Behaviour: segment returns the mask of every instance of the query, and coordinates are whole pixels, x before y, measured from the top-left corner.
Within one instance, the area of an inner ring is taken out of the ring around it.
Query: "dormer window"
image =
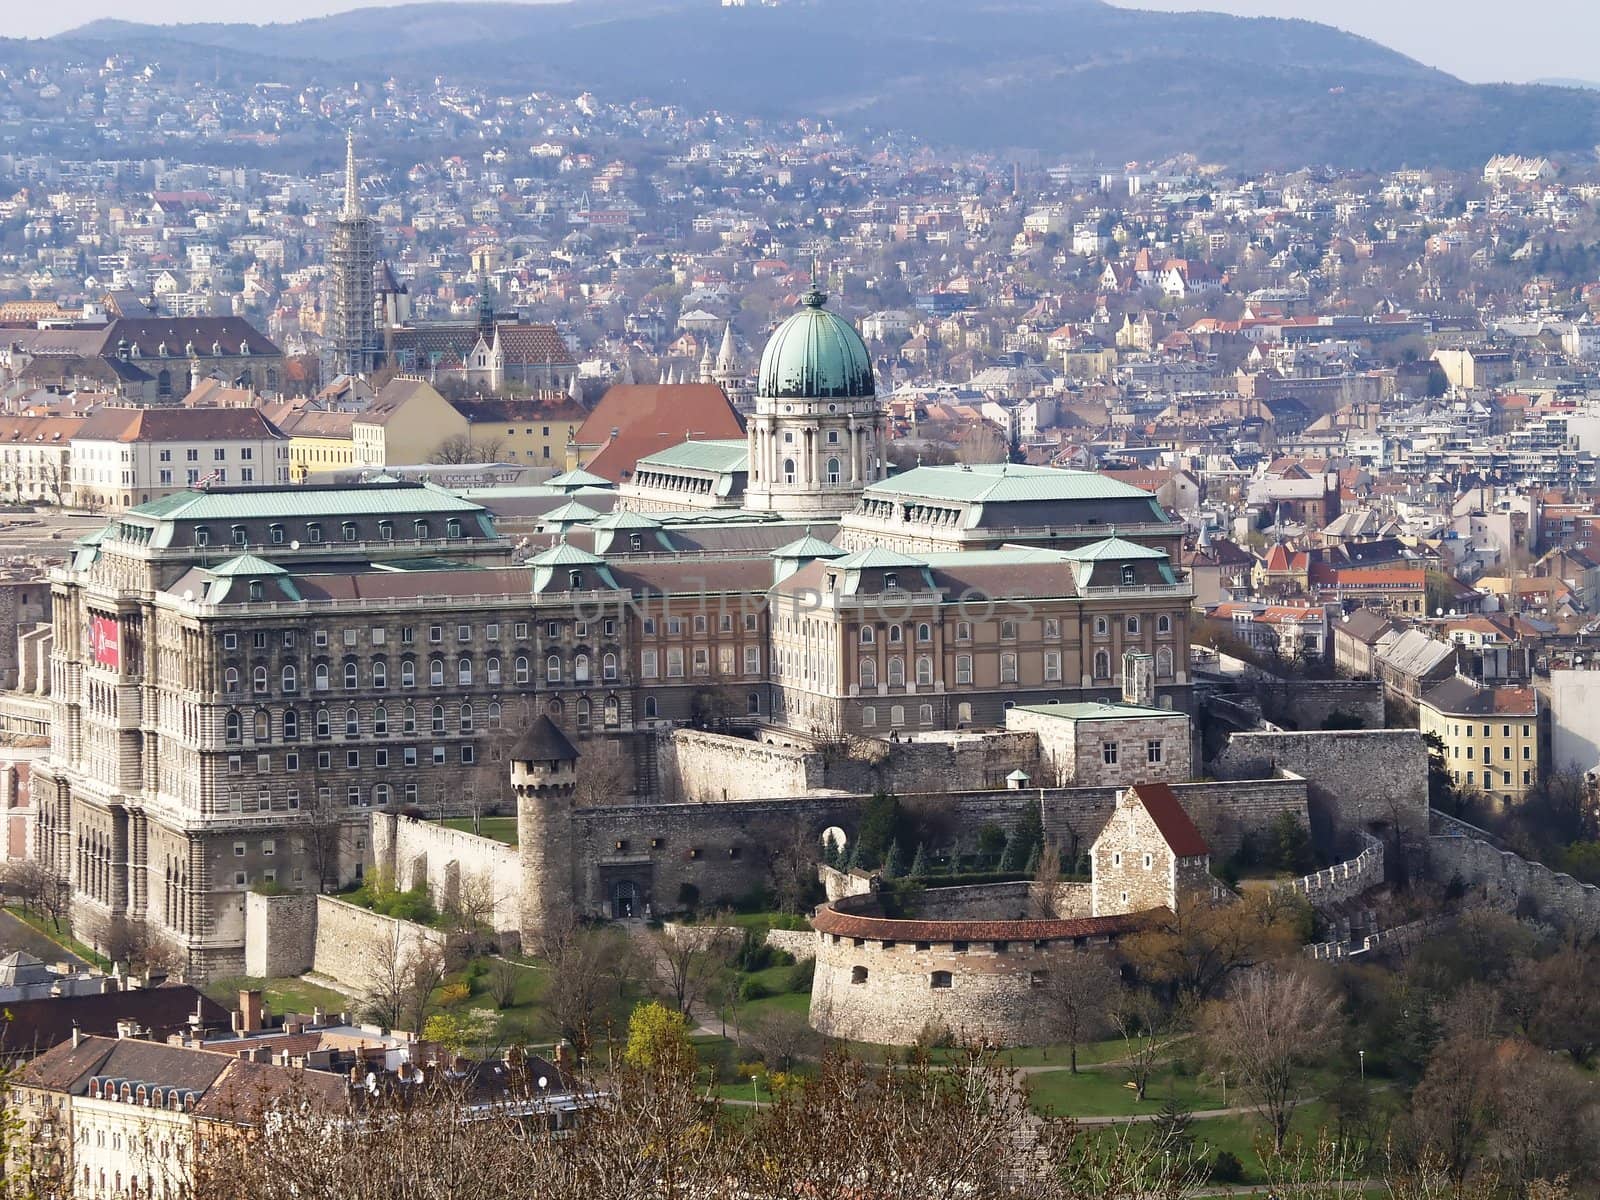
[[[310,543],[322,543],[322,529],[320,523],[308,523],[306,528],[307,540]]]
[[[447,538],[456,539],[462,537],[462,525],[460,521],[456,519],[452,519],[447,522]]]
[[[204,526],[197,526],[194,531],[194,545],[202,547],[209,545],[209,529]]]
[[[582,571],[578,569],[574,569],[569,572],[569,584],[572,589],[579,589],[582,585]]]
[[[417,540],[426,540],[429,536],[429,528],[427,520],[416,520],[414,523],[414,535]]]
[[[378,527],[380,539],[384,541],[392,541],[394,538],[394,527],[391,521],[384,520],[380,522]]]
[[[884,586],[886,590],[894,590],[898,588],[898,577],[896,573],[892,572],[886,572],[884,576]]]
[[[261,601],[264,597],[264,592],[262,583],[258,580],[251,580],[248,584],[248,593],[250,601]]]
[[[242,547],[248,545],[248,535],[245,526],[236,524],[231,527],[230,536],[233,545]]]
[[[1124,586],[1133,586],[1135,583],[1135,568],[1130,564],[1124,564],[1121,568],[1121,581]]]
[[[358,534],[357,524],[353,522],[343,522],[341,525],[341,534],[344,541],[349,542],[353,542],[357,540]]]
[[[272,544],[281,544],[284,542],[285,534],[284,526],[280,524],[274,524],[269,527],[269,539]]]

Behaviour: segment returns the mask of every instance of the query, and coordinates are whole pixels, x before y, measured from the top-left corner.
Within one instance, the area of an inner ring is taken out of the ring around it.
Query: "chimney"
[[[73,1047],[76,1048],[81,1044],[82,1036],[80,1027],[75,1021],[71,1028],[71,1042]]]
[[[240,1019],[240,1032],[251,1033],[260,1031],[263,1027],[264,1008],[263,993],[260,989],[241,989],[238,998],[238,1012]]]
[[[562,1042],[555,1046],[555,1064],[559,1073],[564,1077],[573,1073],[574,1066],[572,1049],[568,1043]]]

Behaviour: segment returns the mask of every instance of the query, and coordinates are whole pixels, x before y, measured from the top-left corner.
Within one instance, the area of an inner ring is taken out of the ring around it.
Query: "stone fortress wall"
[[[1049,1034],[1040,1028],[1043,994],[1050,986],[1052,973],[1074,970],[1083,955],[1108,947],[1115,937],[1136,927],[1136,918],[1117,917],[1069,920],[1013,920],[1013,913],[1028,913],[1028,883],[970,888],[930,889],[923,894],[924,909],[915,919],[899,920],[870,915],[877,904],[875,896],[850,896],[824,907],[814,916],[816,960],[810,1013],[813,1027],[831,1036],[884,1045],[910,1045],[931,1025],[967,1042],[984,1040],[1007,1046],[1041,1040]]]
[[[364,995],[390,962],[404,963],[423,943],[443,947],[445,935],[439,931],[381,915],[326,895],[291,894],[268,896],[251,893],[245,897],[245,970],[248,975],[269,978],[289,977],[311,972],[327,977],[354,996]]]
[[[518,930],[521,866],[516,847],[495,840],[394,813],[374,813],[372,819],[372,851],[376,869],[388,872],[397,887],[406,890],[425,886],[437,907],[443,909],[455,902],[465,889],[477,889],[481,897],[493,902],[493,928],[501,932]]]
[[[1579,882],[1576,878],[1497,847],[1482,832],[1436,812],[1434,834],[1429,840],[1429,877],[1446,885],[1456,880],[1470,888],[1483,888],[1492,900],[1509,908],[1530,904],[1540,917],[1590,933],[1600,931],[1600,887]]]

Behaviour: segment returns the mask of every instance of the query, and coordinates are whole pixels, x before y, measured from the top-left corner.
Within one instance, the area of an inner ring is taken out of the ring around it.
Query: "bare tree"
[[[14,897],[24,908],[49,918],[56,930],[60,932],[70,901],[70,890],[64,881],[44,864],[36,859],[25,859],[7,863],[0,878],[0,888],[6,895]]]
[[[444,951],[432,942],[418,939],[407,952],[403,977],[403,1014],[409,1030],[420,1032],[435,1006],[433,997],[444,982],[448,972]]]
[[[541,1002],[562,1036],[581,1058],[587,1056],[598,1038],[620,1016],[620,1006],[629,990],[631,950],[625,933],[612,927],[587,927],[571,915],[550,922],[533,950],[549,971],[549,983]]]
[[[397,922],[383,941],[373,947],[368,956],[369,982],[359,1005],[365,1018],[387,1029],[407,1029],[419,1032],[433,1007],[433,995],[445,978],[446,970],[443,951],[430,941],[407,935]]]
[[[804,1013],[775,1009],[762,1013],[749,1023],[745,1032],[749,1043],[762,1057],[769,1069],[789,1071],[799,1059],[814,1057],[824,1044],[825,1039],[813,1029]]]
[[[464,465],[492,463],[497,461],[503,448],[502,440],[495,438],[475,443],[467,434],[457,434],[445,439],[437,446],[429,457],[429,463],[444,465]]]
[[[724,925],[715,923],[702,926],[679,926],[654,933],[651,940],[657,963],[660,988],[664,998],[685,1016],[693,1016],[692,1010],[703,998],[739,946],[737,934]]]
[[[1322,1058],[1340,1023],[1338,998],[1303,972],[1263,966],[1236,977],[1224,999],[1210,1004],[1203,1015],[1201,1029],[1206,1047],[1215,1060],[1235,1074],[1256,1111],[1272,1126],[1275,1152],[1282,1152],[1289,1124],[1302,1098],[1301,1091],[1306,1068]]]
[[[1108,1017],[1121,986],[1117,970],[1105,955],[1088,953],[1081,956],[1069,969],[1051,972],[1046,991],[1051,1010],[1050,1018],[1053,1035],[1069,1046],[1070,1072],[1078,1073],[1078,1049],[1082,1042],[1102,1032],[1111,1022]]]
[[[334,802],[331,785],[320,784],[319,779],[314,777],[309,799],[302,804],[299,839],[320,892],[330,893],[338,889],[341,882],[340,875],[350,833],[349,812]]]
[[[1156,1066],[1182,1034],[1182,1022],[1179,1008],[1166,1006],[1156,994],[1147,988],[1125,988],[1117,995],[1109,1013],[1113,1026],[1125,1042],[1127,1070],[1138,1100],[1145,1100],[1149,1081]]]
[[[614,804],[634,791],[634,784],[627,762],[616,754],[586,753],[576,770],[573,798],[576,807],[595,807],[608,804]]]
[[[820,845],[800,819],[796,817],[781,845],[774,851],[771,865],[774,894],[779,911],[786,913],[799,912],[817,880],[817,869],[821,859]]]

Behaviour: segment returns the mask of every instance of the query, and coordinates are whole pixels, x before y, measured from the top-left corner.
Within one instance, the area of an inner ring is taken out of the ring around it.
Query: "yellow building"
[[[431,462],[446,444],[468,439],[469,421],[425,380],[401,375],[385,384],[368,410],[355,416],[351,429],[354,448],[354,466],[360,469],[383,469],[393,466],[410,466]]]
[[[1446,764],[1458,789],[1481,792],[1508,805],[1518,802],[1540,778],[1540,711],[1537,691],[1533,688],[1482,687],[1458,675],[1426,691],[1419,700],[1420,731],[1437,734],[1444,746]]]
[[[302,408],[278,425],[290,436],[290,478],[293,483],[312,481],[355,469],[355,449],[352,432],[356,414],[345,412],[329,412]]]
[[[558,472],[565,469],[568,444],[588,414],[581,405],[564,396],[545,400],[511,400],[488,398],[454,401],[451,406],[468,421],[470,443],[476,453],[492,461],[537,466],[547,466]]]

